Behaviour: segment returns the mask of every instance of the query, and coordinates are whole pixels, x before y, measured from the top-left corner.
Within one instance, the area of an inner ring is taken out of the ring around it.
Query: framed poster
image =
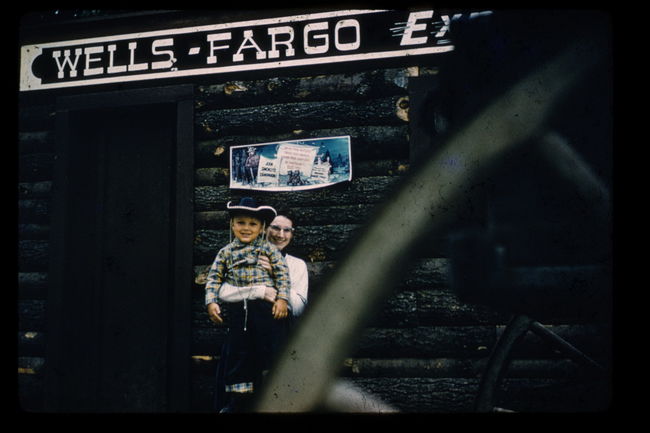
[[[248,189],[272,191],[292,191],[319,188],[342,182],[351,180],[352,172],[350,136],[340,136],[286,141],[234,146],[230,147],[230,189]]]

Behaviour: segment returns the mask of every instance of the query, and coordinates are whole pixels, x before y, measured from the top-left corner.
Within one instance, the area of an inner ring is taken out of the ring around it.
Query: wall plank
[[[248,132],[252,128],[270,133],[276,133],[289,130],[306,129],[331,128],[346,126],[373,125],[393,125],[398,126],[404,123],[404,110],[409,107],[405,96],[392,97],[361,101],[296,102],[283,104],[276,104],[242,108],[203,111],[196,113],[196,121],[200,128],[200,134],[204,137],[242,134]]]
[[[395,69],[375,70],[358,73],[322,75],[301,77],[275,77],[268,79],[249,81],[229,81],[225,83],[201,86],[197,87],[196,107],[200,109],[215,107],[235,107],[259,105],[299,101],[320,101],[344,99],[351,99],[358,100],[397,94],[404,94],[408,77],[408,70],[404,68]]]

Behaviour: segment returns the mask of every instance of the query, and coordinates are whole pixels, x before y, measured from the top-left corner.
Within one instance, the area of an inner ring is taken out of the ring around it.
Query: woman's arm
[[[308,297],[308,272],[306,264],[304,261],[295,257],[287,255],[286,260],[289,270],[291,285],[289,300],[289,306],[294,316],[302,314],[307,303]],[[271,271],[269,260],[266,256],[261,255],[258,260],[259,264],[270,273]]]
[[[228,303],[240,302],[246,299],[263,299],[271,302],[275,301],[277,292],[274,288],[260,285],[256,286],[238,287],[227,283],[223,283],[219,292],[219,300]]]
[[[301,315],[308,301],[308,273],[306,263],[302,260],[291,256],[287,256],[287,262],[289,269],[291,282],[290,303],[292,309],[292,313],[295,317]]]

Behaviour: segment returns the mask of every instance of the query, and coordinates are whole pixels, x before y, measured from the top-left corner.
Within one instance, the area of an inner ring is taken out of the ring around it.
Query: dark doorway
[[[58,158],[55,181],[52,245],[52,285],[48,302],[50,333],[47,352],[48,376],[46,400],[50,409],[57,411],[160,412],[186,409],[189,398],[189,346],[192,225],[191,100],[178,100],[185,93],[174,90],[154,94],[136,93],[126,100],[123,93],[67,98],[60,102],[57,123]]]

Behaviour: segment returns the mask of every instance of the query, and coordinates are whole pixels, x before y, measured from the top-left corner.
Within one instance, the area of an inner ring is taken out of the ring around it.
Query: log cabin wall
[[[410,168],[410,128],[409,81],[417,77],[435,78],[438,69],[429,67],[412,67],[320,76],[282,77],[251,81],[237,81],[197,87],[195,110],[196,161],[195,184],[195,270],[192,365],[194,408],[210,411],[219,344],[224,339],[224,330],[208,321],[203,304],[203,287],[207,271],[217,250],[228,241],[228,226],[225,202],[250,194],[294,216],[298,228],[290,250],[307,262],[310,275],[310,300],[317,299],[324,278],[331,272],[358,230],[372,217],[374,208],[389,197],[393,189]],[[412,265],[372,323],[362,334],[354,351],[341,366],[341,376],[403,411],[412,412],[448,412],[471,411],[487,357],[510,318],[484,307],[460,302],[448,285],[448,261],[444,239],[439,244]],[[228,188],[228,146],[301,138],[351,135],[354,180],[348,183],[311,191],[277,193],[234,190]],[[582,384],[568,380],[580,370],[554,350],[545,351],[538,338],[531,334],[518,350],[507,380],[508,391],[502,405],[519,410],[562,411],[570,407],[588,410],[602,403],[589,397]],[[600,323],[577,323],[575,318],[545,317],[555,332],[597,357],[605,356],[606,351],[597,344],[604,330]],[[472,219],[485,219],[485,208],[479,208]],[[444,113],[438,113],[440,129],[444,128]]]
[[[43,400],[43,369],[45,364],[46,320],[45,320],[49,258],[48,251],[49,242],[50,204],[54,158],[54,106],[45,102],[43,105],[22,106],[20,110],[18,142],[18,224],[18,282],[17,303],[18,313],[17,342],[19,403],[22,408],[29,410],[38,410],[42,408]]]
[[[220,246],[228,242],[228,225],[225,202],[248,192],[228,190],[229,146],[300,138],[351,135],[354,180],[348,184],[303,192],[250,194],[294,215],[297,231],[291,248],[294,254],[305,259],[310,271],[310,298],[317,299],[320,280],[331,270],[358,228],[369,218],[375,205],[383,200],[409,166],[408,93],[407,88],[409,71],[404,68],[335,75],[272,78],[267,80],[230,82],[218,85],[198,87],[196,107],[195,247],[196,282],[194,294],[196,308],[194,321],[195,337],[194,355],[196,396],[201,399],[203,408],[209,408],[213,373],[218,356],[218,343],[223,337],[223,332],[206,320],[203,304],[203,285],[207,270]]]
[[[194,203],[194,282],[192,291],[191,392],[191,411],[210,412],[212,407],[214,374],[225,330],[208,321],[203,302],[205,276],[217,250],[229,241],[225,202],[248,194],[293,215],[298,229],[290,252],[308,262],[311,302],[318,298],[324,279],[333,270],[357,232],[372,217],[374,208],[385,200],[411,168],[412,109],[410,105],[409,82],[423,76],[436,77],[436,67],[411,67],[361,70],[337,74],[273,75],[263,79],[204,82],[195,84]],[[362,333],[355,347],[341,366],[340,376],[405,412],[471,412],[485,362],[510,317],[486,307],[460,302],[449,286],[447,251],[443,242],[413,263],[373,321]],[[46,98],[20,105],[19,121],[18,246],[18,392],[20,409],[37,412],[43,409],[43,376],[47,335],[45,316],[48,285],[48,245],[54,150],[54,100]],[[353,181],[316,190],[287,193],[250,192],[228,189],[229,146],[300,138],[350,135],[352,145]],[[522,411],[598,411],[608,404],[581,377],[580,368],[556,351],[548,350],[535,335],[528,335],[517,348],[504,384],[500,405]],[[609,344],[602,342],[608,331],[602,322],[552,315],[535,318],[597,360],[608,358]],[[441,119],[444,130],[444,113],[438,113]]]

